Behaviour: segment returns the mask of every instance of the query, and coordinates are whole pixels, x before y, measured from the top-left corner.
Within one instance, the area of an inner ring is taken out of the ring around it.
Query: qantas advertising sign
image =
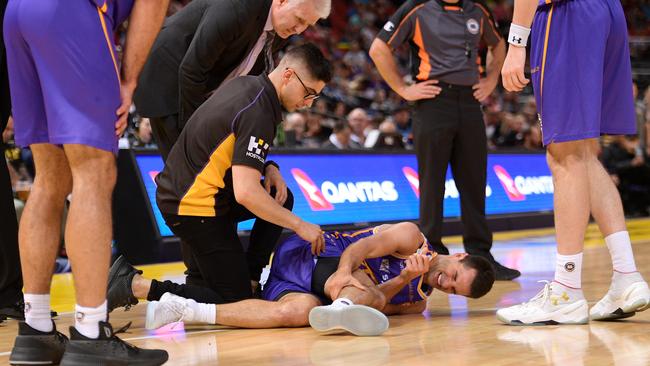
[[[293,211],[305,220],[322,225],[330,225],[418,219],[419,201],[421,188],[428,183],[420,181],[415,156],[406,154],[370,154],[324,155],[289,154],[275,155],[271,153],[269,158],[277,162],[289,189],[293,192],[295,199]],[[548,211],[552,210],[553,190],[552,179],[543,154],[495,154],[488,157],[486,193],[486,210],[488,215]],[[162,162],[158,156],[143,155],[136,158],[162,235],[167,236],[172,235],[166,226],[155,204],[155,186],[153,179],[158,171],[162,170]],[[457,187],[452,172],[449,168],[445,180],[444,217],[460,217],[460,197],[462,190]],[[249,230],[252,226],[252,220],[239,225],[239,230]]]

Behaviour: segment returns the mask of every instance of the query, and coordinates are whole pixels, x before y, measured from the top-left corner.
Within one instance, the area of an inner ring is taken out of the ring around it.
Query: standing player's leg
[[[50,317],[50,283],[58,242],[61,218],[65,197],[71,188],[71,179],[65,156],[60,148],[48,144],[47,123],[43,93],[32,50],[25,37],[25,24],[31,24],[30,13],[24,11],[24,3],[20,1],[13,1],[7,5],[4,21],[4,38],[7,45],[7,61],[10,82],[16,141],[19,146],[32,146],[35,163],[39,170],[32,188],[31,196],[24,211],[19,231],[19,238],[25,294],[25,314],[26,322],[19,323],[18,332],[10,358],[11,364],[59,363],[67,343],[65,336],[57,332]]]
[[[591,146],[591,153],[588,167],[592,213],[606,241],[613,263],[613,272],[612,283],[608,292],[590,311],[590,317],[594,320],[627,317],[650,307],[650,289],[637,270],[629,236],[625,225],[623,209],[619,193],[597,157],[599,145],[594,142]],[[632,134],[636,128],[631,79],[632,80],[626,22],[621,4],[617,1],[607,1],[611,16],[611,24],[605,51],[604,80],[601,127],[603,133],[614,134]]]
[[[106,321],[106,287],[110,257],[110,245],[112,237],[112,194],[116,179],[116,165],[114,155],[110,152],[83,145],[70,144],[63,146],[69,161],[73,179],[72,197],[65,234],[66,248],[72,265],[78,306],[77,313],[84,313],[82,319],[77,321],[75,326],[82,334],[95,339],[100,331],[96,321]]]
[[[595,107],[601,104],[603,85],[602,71],[607,34],[608,10],[599,3],[592,7],[585,2],[557,2],[538,8],[534,20],[531,55],[532,78],[547,151],[547,160],[553,176],[554,190],[554,214],[558,249],[554,281],[546,285],[540,293],[527,303],[499,310],[496,317],[508,324],[579,324],[588,322],[588,307],[581,289],[582,256],[584,235],[589,218],[590,208],[588,164],[590,151],[589,140],[600,136],[600,109]],[[591,63],[581,65],[566,61],[577,56],[590,57]],[[585,34],[585,37],[562,37],[567,34]]]

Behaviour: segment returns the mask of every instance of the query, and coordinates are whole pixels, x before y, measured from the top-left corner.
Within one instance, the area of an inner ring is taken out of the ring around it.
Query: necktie
[[[268,75],[274,68],[273,52],[272,47],[275,35],[275,31],[266,31],[266,37],[264,46],[263,51],[265,59],[265,71]]]

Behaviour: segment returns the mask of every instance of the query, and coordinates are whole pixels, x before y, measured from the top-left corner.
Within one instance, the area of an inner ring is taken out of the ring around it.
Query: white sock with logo
[[[107,318],[107,302],[105,301],[99,306],[94,308],[81,306],[77,304],[75,306],[75,329],[84,336],[88,338],[95,339],[99,338],[99,327],[98,323],[101,321],[105,322]]]
[[[24,294],[25,310],[24,312],[25,316],[25,322],[32,328],[42,332],[51,332],[53,329],[53,323],[51,319],[50,308],[50,294],[29,294]]]
[[[572,255],[562,255],[558,253],[556,257],[555,281],[569,288],[576,289],[581,289],[581,275],[583,252]]]
[[[622,231],[609,235],[604,239],[609,250],[612,261],[614,271],[622,273],[629,273],[636,272],[637,268],[635,264],[633,252],[631,247],[631,243],[628,231]]]
[[[342,298],[337,298],[337,299],[333,301],[331,305],[335,307],[339,307],[344,306],[354,305],[354,303],[349,299],[341,297]]]

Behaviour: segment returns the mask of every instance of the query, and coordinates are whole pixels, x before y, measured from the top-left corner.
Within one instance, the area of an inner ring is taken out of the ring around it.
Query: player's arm
[[[338,269],[347,272],[351,272],[359,267],[365,258],[375,258],[396,253],[405,255],[409,255],[415,252],[423,242],[423,238],[418,228],[415,224],[408,222],[402,222],[386,228],[371,236],[362,239],[352,244],[346,248],[341,257],[339,264]]]
[[[399,275],[377,286],[378,290],[381,291],[386,299],[387,303],[406,286],[415,279],[427,273],[429,270],[431,262],[431,258],[428,254],[413,253],[406,259],[404,268]]]
[[[530,32],[530,28],[537,6],[537,0],[515,0],[513,18],[508,39],[510,44],[502,71],[502,80],[504,88],[510,91],[519,91],[525,87],[529,81],[524,74],[524,69],[526,58],[525,41],[517,41],[522,38],[527,38]]]
[[[422,300],[417,302],[404,304],[387,304],[382,311],[386,315],[411,314],[417,314],[421,313],[426,310],[426,300]]]
[[[118,136],[123,132],[126,127],[126,119],[128,116],[128,111],[131,105],[134,92],[137,86],[137,81],[155,39],[160,29],[168,7],[169,0],[139,0],[134,3],[130,17],[127,32],[122,63],[121,76],[121,104],[116,113],[118,117],[118,121],[116,127]]]
[[[499,32],[493,17],[488,7],[479,1],[475,1],[475,6],[479,8],[482,14],[481,23],[483,28],[481,32],[482,34],[481,39],[488,47],[486,67],[486,76],[480,79],[478,83],[473,86],[475,99],[481,102],[485,101],[491,94],[498,84],[501,70],[506,54],[505,42]]]
[[[277,225],[294,231],[302,238],[312,243],[312,253],[317,254],[321,252],[324,248],[322,232],[319,226],[304,221],[287,209],[282,206],[272,197],[267,192],[260,183],[261,177],[261,173],[257,169],[244,165],[233,165],[232,170],[233,188],[236,201],[250,211],[257,217]]]
[[[337,270],[328,280],[325,285],[325,292],[332,298],[337,298],[342,288],[351,285],[364,289],[352,276],[352,272],[357,269],[366,258],[374,258],[397,253],[407,255],[414,253],[423,242],[423,237],[415,224],[408,222],[402,222],[381,230],[373,235],[360,240],[347,247],[341,256]]]

